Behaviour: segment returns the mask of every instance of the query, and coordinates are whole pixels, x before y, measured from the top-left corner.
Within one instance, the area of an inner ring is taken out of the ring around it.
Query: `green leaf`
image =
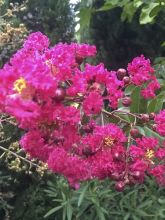
[[[67,210],[66,206],[63,207],[62,220],[66,220],[67,214]]]
[[[143,1],[139,0],[134,0],[133,3],[134,1],[134,5],[137,9],[138,8],[143,4]]]
[[[161,142],[165,140],[165,138],[164,138],[157,133],[150,129],[151,128],[145,127],[143,128],[146,136],[158,138],[157,139]]]
[[[130,112],[137,113],[145,113],[147,109],[147,100],[146,100],[142,97],[140,93],[141,93],[141,89],[140,87],[136,87],[133,91],[131,95],[132,103],[130,107]]]
[[[156,113],[160,111],[163,107],[163,102],[165,102],[160,99],[157,100],[157,106],[156,104],[155,111]]]
[[[85,7],[86,8],[81,8],[79,13],[78,16],[80,19],[80,24],[81,30],[82,30],[89,27],[92,13],[95,11],[93,8],[89,8]]]
[[[63,206],[59,206],[57,207],[56,207],[47,212],[45,216],[43,217],[46,218],[56,212],[62,208],[63,208]]]
[[[159,101],[155,98],[151,100],[148,105],[147,110],[148,113],[155,112],[156,107],[157,105],[157,101]]]
[[[140,88],[138,87],[136,87],[133,91],[131,95],[132,103],[130,107],[130,111],[134,113],[139,113],[140,98]]]
[[[67,204],[67,210],[66,208],[67,212],[67,220],[72,220],[72,216],[73,212],[72,207],[70,203]]]
[[[140,24],[145,24],[153,22],[155,16],[150,17],[152,16],[150,16],[151,11],[160,3],[149,3],[149,5],[145,7],[142,8],[139,20]]]
[[[136,86],[134,85],[130,85],[126,87],[125,92],[124,90],[125,95],[131,95],[131,93],[132,93]]]
[[[133,218],[133,220],[139,220],[139,217],[138,217],[134,215],[132,216]]]
[[[82,191],[78,200],[78,208],[80,206],[84,198],[86,192],[88,188],[88,184],[87,184]]]
[[[143,208],[143,209],[147,207],[152,205],[153,201],[151,200],[147,200],[142,203],[136,208],[141,209]]]
[[[112,3],[108,2],[104,2],[106,3],[100,8],[96,10],[99,12],[100,11],[106,11],[111,9],[115,7]]]
[[[137,9],[134,7],[134,3],[132,2],[130,2],[126,4],[125,5],[123,8],[123,10],[121,15],[121,19],[122,21],[129,20],[127,21],[131,22],[134,15]]]
[[[96,210],[98,217],[99,220],[106,220],[105,217],[105,216],[101,208],[97,206],[96,209]]]
[[[159,198],[158,201],[160,204],[165,204],[165,198],[163,199],[164,198]]]
[[[130,213],[127,213],[124,217],[124,219],[122,220],[128,220],[130,216]]]
[[[156,63],[158,64],[154,65],[155,73],[156,71],[156,76],[159,78],[160,77],[164,79],[165,79],[165,64],[162,64],[163,60],[165,61],[165,58],[161,58],[163,59],[160,58],[159,59],[155,59],[155,63],[158,62]]]
[[[154,7],[149,14],[150,17],[154,17],[157,16],[157,15],[161,9],[161,7],[162,6],[158,5]]]
[[[159,216],[164,219],[165,219],[165,209],[163,208],[164,209],[160,209],[159,212]]]
[[[139,126],[136,126],[136,127],[139,131],[141,135],[145,136],[145,132],[143,127]]]

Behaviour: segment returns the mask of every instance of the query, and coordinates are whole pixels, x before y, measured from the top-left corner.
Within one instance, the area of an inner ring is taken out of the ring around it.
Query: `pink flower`
[[[80,158],[76,156],[69,155],[64,149],[59,147],[59,148],[54,149],[54,150],[50,155],[48,161],[48,165],[50,169],[54,172],[59,174],[63,174],[68,180],[71,186],[76,187],[79,181],[88,179],[89,177],[89,172],[88,163]]]
[[[129,63],[127,68],[129,75],[130,73],[132,83],[138,86],[144,85],[144,83],[146,83],[148,84],[146,88],[141,91],[141,95],[146,99],[155,97],[155,91],[160,88],[160,85],[156,79],[155,75],[154,74],[154,70],[151,66],[150,64],[150,60],[145,58],[142,54],[140,57],[137,57],[133,59],[132,63]]]
[[[113,165],[113,159],[112,155],[110,151],[105,151],[107,152],[102,151],[104,152],[99,152],[95,155],[87,159],[91,165],[91,175],[96,178],[103,179],[107,178],[105,177],[110,177],[111,173],[112,173],[114,168]]]
[[[154,121],[155,119],[155,123],[157,124],[156,130],[160,135],[165,136],[165,110],[161,110],[163,111],[160,111],[160,113],[156,115]]]
[[[83,109],[86,115],[90,115],[95,114],[93,115],[100,113],[103,106],[103,100],[100,94],[96,92],[90,92],[89,96],[87,96],[83,102]]]
[[[30,131],[25,134],[21,139],[20,143],[23,148],[26,152],[30,154],[31,158],[37,158],[45,162],[46,162],[48,158],[50,153],[52,152],[53,148],[54,147],[47,145],[49,144],[45,144],[45,141],[40,132],[36,130],[37,131]]]
[[[40,32],[36,32],[31,34],[30,34],[25,42],[23,46],[24,46],[24,48],[28,49],[32,49],[41,51],[49,46],[49,39],[44,35]]]
[[[135,85],[139,86],[151,79],[152,79],[153,73],[154,73],[154,69],[152,68],[150,64],[150,60],[145,58],[142,54],[140,57],[138,57],[134,58],[132,62],[128,64],[128,65],[127,69],[129,73],[132,77],[132,81]]]
[[[95,153],[99,151],[108,151],[111,149],[113,151],[117,150],[120,154],[125,153],[125,148],[122,146],[125,141],[126,143],[127,139],[126,137],[120,128],[114,124],[111,123],[104,126],[95,126],[94,130],[93,128],[93,133],[85,136],[82,139],[82,149],[84,149],[88,148],[91,153]],[[114,147],[114,150],[113,149]]]
[[[142,137],[142,139],[138,138],[137,140],[136,138],[136,145],[134,145],[130,146],[129,151],[130,157],[131,157],[133,161],[139,160],[143,160],[147,162],[147,164],[151,165],[155,159],[156,157],[156,153],[158,146],[158,140],[156,138],[150,137]]]
[[[165,147],[163,148],[159,148],[156,153],[156,157],[160,159],[160,160],[165,159]]]
[[[129,165],[130,181],[135,184],[138,183],[143,183],[144,181],[145,175],[148,169],[148,165],[145,160],[138,159],[138,160],[131,162]],[[141,173],[140,174],[138,177],[134,178],[133,174],[137,172]]]
[[[124,123],[117,122],[117,125],[109,122],[113,120],[108,113],[109,118],[104,115],[105,121],[101,120],[100,114],[105,105],[106,111],[102,112],[105,114],[112,108],[114,109],[118,107],[118,100],[123,97],[125,86],[123,80],[118,80],[116,71],[108,71],[102,63],[96,66],[87,64],[83,67],[82,63],[86,57],[96,55],[96,47],[85,44],[70,43],[72,44],[60,43],[49,49],[49,39],[40,32],[36,32],[29,35],[23,46],[0,71],[0,111],[13,117],[17,122],[19,127],[23,129],[25,133],[21,139],[20,143],[22,147],[31,157],[44,161],[53,172],[63,175],[68,181],[70,185],[76,189],[79,188],[80,181],[84,181],[96,178],[101,179],[110,178],[123,184],[134,183],[143,183],[146,174],[154,175],[160,184],[165,185],[164,169],[165,155],[165,147],[161,145],[156,138],[150,137],[144,137],[133,140],[133,144],[127,149],[128,139],[126,135],[128,130]],[[143,55],[134,59],[128,66],[128,71],[133,84],[142,87],[141,95],[145,98],[151,98],[155,96],[155,92],[160,86],[155,76],[149,60],[145,59]],[[154,118],[157,128],[158,133],[165,136],[165,109]]]
[[[150,173],[155,177],[157,181],[161,186],[165,186],[165,165],[159,165],[157,166],[156,166],[152,169]]]
[[[75,49],[76,56],[83,58],[91,56],[95,56],[97,51],[96,52],[96,48],[95,46],[91,46],[87,44],[82,44],[78,45],[78,44],[73,43],[72,42],[71,47],[74,47]]]
[[[155,91],[160,88],[160,85],[157,80],[154,80],[152,81],[148,84],[146,88],[141,91],[142,96],[146,99],[155,97]]]
[[[32,121],[39,117],[39,107],[36,103],[31,100],[26,100],[22,99],[18,96],[12,95],[12,97],[11,95],[7,101],[6,106],[6,112],[11,115],[15,117],[20,125],[21,128],[27,128],[26,125],[30,126],[31,124],[32,126]]]

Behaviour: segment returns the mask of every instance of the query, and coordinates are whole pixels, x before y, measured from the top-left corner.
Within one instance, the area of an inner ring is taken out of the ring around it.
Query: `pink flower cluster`
[[[25,130],[25,134],[21,139],[20,143],[24,150],[29,154],[31,158],[37,158],[45,162],[53,172],[64,175],[72,186],[76,188],[79,187],[79,182],[96,178],[101,179],[110,178],[116,181],[116,189],[121,190],[128,184],[134,184],[139,182],[143,182],[146,174],[154,175],[160,184],[165,185],[165,177],[164,173],[165,169],[165,146],[160,146],[158,142],[155,138],[148,138],[136,139],[134,144],[127,149],[128,139],[120,127],[112,123],[98,123],[100,115],[105,107],[114,109],[118,107],[118,102],[123,96],[124,84],[122,80],[119,80],[115,71],[108,71],[102,63],[96,66],[86,64],[83,69],[81,65],[85,58],[96,54],[96,47],[85,44],[64,44],[60,43],[49,49],[49,39],[41,33],[37,32],[30,35],[22,47],[0,71],[0,106],[1,112],[5,112],[15,118],[20,128]],[[128,70],[132,77],[132,82],[138,86],[150,81],[148,88],[149,92],[147,96],[151,96],[153,89],[159,86],[151,85],[157,82],[153,75],[153,71],[148,60],[142,56],[134,59],[132,63],[128,65]],[[157,131],[164,135],[164,110],[155,119],[156,123],[163,126]]]
[[[130,73],[132,83],[135,85],[140,86],[144,86],[146,83],[146,87],[142,89],[141,93],[144,98],[146,99],[155,97],[155,91],[160,88],[160,85],[157,80],[154,74],[154,70],[151,66],[150,64],[150,60],[145,58],[142,54],[140,57],[138,57],[134,58],[132,62],[128,64],[128,68],[127,68],[129,75]]]
[[[163,110],[158,114],[156,115],[155,119],[154,119],[157,126],[156,127],[156,128],[157,131],[160,135],[165,136],[165,110]]]

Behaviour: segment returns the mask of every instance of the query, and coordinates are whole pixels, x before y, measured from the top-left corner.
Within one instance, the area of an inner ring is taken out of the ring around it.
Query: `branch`
[[[109,112],[103,109],[102,112],[108,115],[108,116],[112,116],[120,120],[121,121],[125,122],[125,123],[129,124],[131,123],[127,121],[119,116],[114,114],[111,112]]]
[[[17,154],[12,151],[1,146],[0,145],[0,149],[6,152],[8,152],[14,156],[28,163],[32,166],[32,165],[38,168],[43,168],[41,167],[40,166],[36,164],[21,156]]]

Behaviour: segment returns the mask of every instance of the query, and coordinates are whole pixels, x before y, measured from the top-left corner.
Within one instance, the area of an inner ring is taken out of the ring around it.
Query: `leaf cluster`
[[[54,206],[45,216],[46,219],[49,216],[53,216],[57,220],[82,220],[80,219],[89,220],[94,220],[92,219],[101,220],[111,219],[118,220],[135,220],[139,219],[144,220],[162,220],[165,218],[164,207],[165,201],[163,195],[165,193],[164,189],[158,188],[153,182],[153,180],[148,178],[146,185],[137,185],[131,188],[127,187],[126,191],[121,193],[117,192],[113,189],[113,183],[106,180],[102,182],[95,180],[91,182],[83,183],[80,189],[75,191],[67,188],[65,181],[57,178],[56,181],[48,182],[48,189],[45,191],[50,198]]]

